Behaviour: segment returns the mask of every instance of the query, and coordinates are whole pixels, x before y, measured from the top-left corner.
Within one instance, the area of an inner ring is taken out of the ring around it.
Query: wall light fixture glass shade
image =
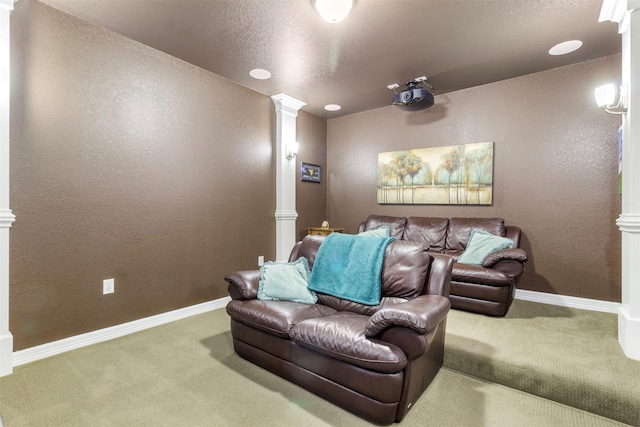
[[[627,111],[626,104],[625,89],[622,85],[617,87],[613,84],[608,84],[597,87],[595,90],[595,96],[597,105],[609,114],[623,114]],[[618,99],[618,103],[614,104],[617,95]]]
[[[616,91],[614,84],[607,84],[600,86],[595,89],[595,96],[597,104],[600,107],[613,104],[615,99]]]
[[[322,18],[331,23],[336,23],[345,19],[355,4],[355,0],[311,0],[314,7],[322,17]]]

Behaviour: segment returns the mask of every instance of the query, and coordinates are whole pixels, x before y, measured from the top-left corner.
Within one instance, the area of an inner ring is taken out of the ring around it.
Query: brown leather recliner
[[[399,217],[376,215],[370,215],[359,227],[359,232],[375,229],[384,226],[389,227],[391,236],[407,241],[424,242],[430,252],[445,253],[452,256],[455,262],[453,267],[450,297],[452,308],[459,309],[495,316],[505,316],[514,298],[517,278],[524,272],[524,264],[527,260],[527,253],[520,246],[521,229],[515,226],[506,226],[502,218],[469,218]],[[510,238],[513,242],[512,248],[499,250],[485,258],[481,265],[464,264],[456,262],[466,248],[471,231],[475,228],[483,230],[497,236]]]
[[[448,297],[453,260],[447,255],[429,254],[422,243],[395,241],[387,245],[381,276],[381,303],[377,306],[370,306],[319,293],[317,304],[304,304],[288,301],[257,300],[260,277],[260,271],[236,271],[225,276],[232,299],[227,306],[235,351],[242,357],[342,407],[374,422],[384,424],[401,421],[409,409],[435,377],[443,362],[446,316],[450,307]],[[318,249],[324,240],[324,236],[307,236],[292,249],[290,262],[305,256],[312,270]]]

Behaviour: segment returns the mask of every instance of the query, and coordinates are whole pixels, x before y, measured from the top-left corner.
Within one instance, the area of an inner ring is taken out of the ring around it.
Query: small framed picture
[[[321,182],[321,166],[302,162],[301,165],[301,181],[305,181],[319,183]]]

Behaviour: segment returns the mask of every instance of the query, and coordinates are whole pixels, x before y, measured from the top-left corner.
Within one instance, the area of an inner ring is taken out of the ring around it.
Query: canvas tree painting
[[[377,200],[379,204],[443,204],[466,205],[492,205],[493,163],[493,141],[476,143],[381,153],[378,156],[378,175]]]

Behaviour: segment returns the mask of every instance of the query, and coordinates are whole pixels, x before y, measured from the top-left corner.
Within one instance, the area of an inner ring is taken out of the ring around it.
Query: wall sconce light
[[[623,114],[627,111],[625,91],[626,87],[622,85],[617,88],[614,84],[606,84],[595,89],[595,96],[597,105],[609,114]],[[616,94],[618,97],[618,102],[614,105]]]
[[[311,0],[314,7],[323,19],[331,23],[336,23],[345,19],[354,5],[356,0]]]
[[[299,145],[297,142],[296,143],[288,144],[286,146],[286,157],[289,161],[296,157],[298,151]]]

